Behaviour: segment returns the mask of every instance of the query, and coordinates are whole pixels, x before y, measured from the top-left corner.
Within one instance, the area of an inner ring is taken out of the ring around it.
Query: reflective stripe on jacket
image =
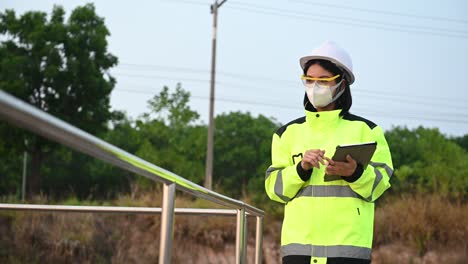
[[[390,185],[389,181],[393,171],[393,167],[388,146],[381,128],[370,121],[354,115],[348,114],[339,117],[340,110],[316,112],[306,111],[306,116],[296,120],[282,127],[273,135],[272,144],[272,163],[266,172],[265,185],[266,192],[271,199],[285,204],[285,208],[281,239],[282,251],[283,256],[294,255],[307,255],[319,258],[334,257],[342,257],[370,259],[373,233],[374,209],[374,202]],[[337,145],[359,143],[377,141],[377,147],[369,165],[364,170],[361,176],[355,182],[349,182],[340,178],[333,181],[324,181],[324,168],[321,164],[320,169],[313,168],[311,178],[305,181],[299,176],[296,168],[306,150],[315,149],[325,150],[325,156],[332,158]]]

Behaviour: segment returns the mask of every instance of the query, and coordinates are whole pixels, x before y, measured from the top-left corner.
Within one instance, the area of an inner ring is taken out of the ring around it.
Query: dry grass
[[[377,207],[375,218],[375,232],[374,245],[377,246],[399,242],[412,248],[416,249],[419,255],[423,255],[431,250],[436,250],[442,247],[459,248],[466,249],[468,245],[468,203],[453,202],[435,195],[431,196],[420,196],[404,197],[388,201],[383,205]]]
[[[441,264],[439,263],[448,264],[465,264],[468,256],[467,251],[460,248],[450,248],[446,247],[438,250],[432,250],[427,252],[423,255],[419,255],[416,249],[409,247],[397,242],[389,245],[382,245],[374,250],[372,254],[372,264],[392,264],[396,263],[401,264]]]
[[[102,214],[66,213],[11,212],[0,212],[0,263],[152,263],[157,262],[159,254],[160,215],[128,215],[122,214],[114,215]],[[205,257],[206,249],[214,258],[210,263],[217,263],[224,258],[226,263],[230,263],[234,257],[234,248],[236,232],[236,217],[228,217],[176,216],[175,221],[175,226],[173,256],[173,263],[197,263],[197,256],[201,259]],[[134,195],[122,196],[106,205],[152,207],[161,207],[161,195],[159,191],[140,195]],[[220,207],[210,202],[202,200],[189,198],[182,195],[177,195],[175,207],[206,208]],[[48,204],[46,197],[38,196],[30,203],[39,204]],[[74,199],[70,199],[59,204],[81,204]],[[11,204],[16,201],[7,199]]]
[[[54,213],[0,212],[0,263],[157,263],[159,247],[160,217],[148,215],[113,215],[76,213],[70,214]],[[378,204],[376,213],[373,263],[461,263],[468,258],[468,247],[467,243],[468,231],[468,204],[459,202],[450,202],[436,196],[406,197],[385,200],[385,204]],[[234,263],[235,248],[236,217],[226,217],[176,216],[173,252],[173,263]],[[281,222],[266,216],[264,230],[265,241],[263,249],[266,263],[277,263],[279,259],[279,234]],[[126,206],[160,206],[161,195],[157,192],[140,195],[123,196],[107,204]],[[215,206],[210,202],[192,199],[179,195],[176,201],[176,207],[206,208]],[[254,219],[249,217],[249,259],[253,256]],[[41,197],[34,203],[47,203],[46,199]]]

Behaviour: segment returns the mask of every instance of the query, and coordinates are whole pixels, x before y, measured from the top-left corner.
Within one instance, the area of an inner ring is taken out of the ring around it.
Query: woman
[[[314,50],[311,54],[300,59],[300,63],[304,74],[301,78],[304,83],[306,92],[304,97],[305,117],[297,119],[278,129],[272,138],[272,163],[266,172],[265,189],[271,199],[285,204],[281,241],[283,264],[300,263],[370,263],[373,232],[374,210],[374,202],[390,185],[389,181],[393,172],[390,152],[382,130],[379,126],[368,120],[350,113],[352,102],[350,86],[354,81],[351,58],[348,54],[334,43],[326,42]],[[344,163],[331,160],[337,145],[370,142],[377,142],[377,147],[368,166],[364,167],[348,155]],[[335,175],[340,177],[330,178],[326,175]]]

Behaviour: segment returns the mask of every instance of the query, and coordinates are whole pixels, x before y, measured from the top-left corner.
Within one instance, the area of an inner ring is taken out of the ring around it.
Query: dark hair
[[[310,66],[317,64],[324,68],[326,70],[330,72],[334,75],[340,74],[340,78],[336,81],[338,82],[345,78],[345,90],[343,94],[335,101],[335,109],[342,109],[340,115],[342,116],[349,112],[352,104],[352,99],[351,92],[348,80],[345,77],[345,72],[333,63],[327,60],[318,59],[314,59],[307,62],[304,67],[304,75],[306,75],[308,70]],[[304,99],[304,105],[305,109],[309,111],[316,112],[317,110],[308,99],[307,94],[305,94]]]

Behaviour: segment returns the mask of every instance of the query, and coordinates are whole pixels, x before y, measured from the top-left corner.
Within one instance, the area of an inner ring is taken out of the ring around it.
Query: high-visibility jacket
[[[393,168],[390,151],[381,128],[370,121],[350,113],[340,116],[341,109],[337,110],[316,112],[306,111],[306,116],[293,121],[282,127],[273,135],[272,144],[272,163],[266,172],[265,185],[266,192],[271,199],[285,204],[284,218],[282,227],[281,242],[282,256],[295,255],[302,255],[311,256],[315,263],[325,263],[327,258],[339,257],[365,259],[370,259],[373,234],[374,208],[374,202],[390,185],[389,181],[393,172]],[[303,167],[299,168],[303,154],[309,149],[320,149],[325,150],[325,156],[332,158],[337,145],[370,142],[377,141],[377,147],[369,165],[363,170],[361,175],[351,183],[347,177],[342,177],[332,181],[325,181],[325,166],[321,165],[319,169],[314,167],[309,180],[303,180],[300,174]]]

